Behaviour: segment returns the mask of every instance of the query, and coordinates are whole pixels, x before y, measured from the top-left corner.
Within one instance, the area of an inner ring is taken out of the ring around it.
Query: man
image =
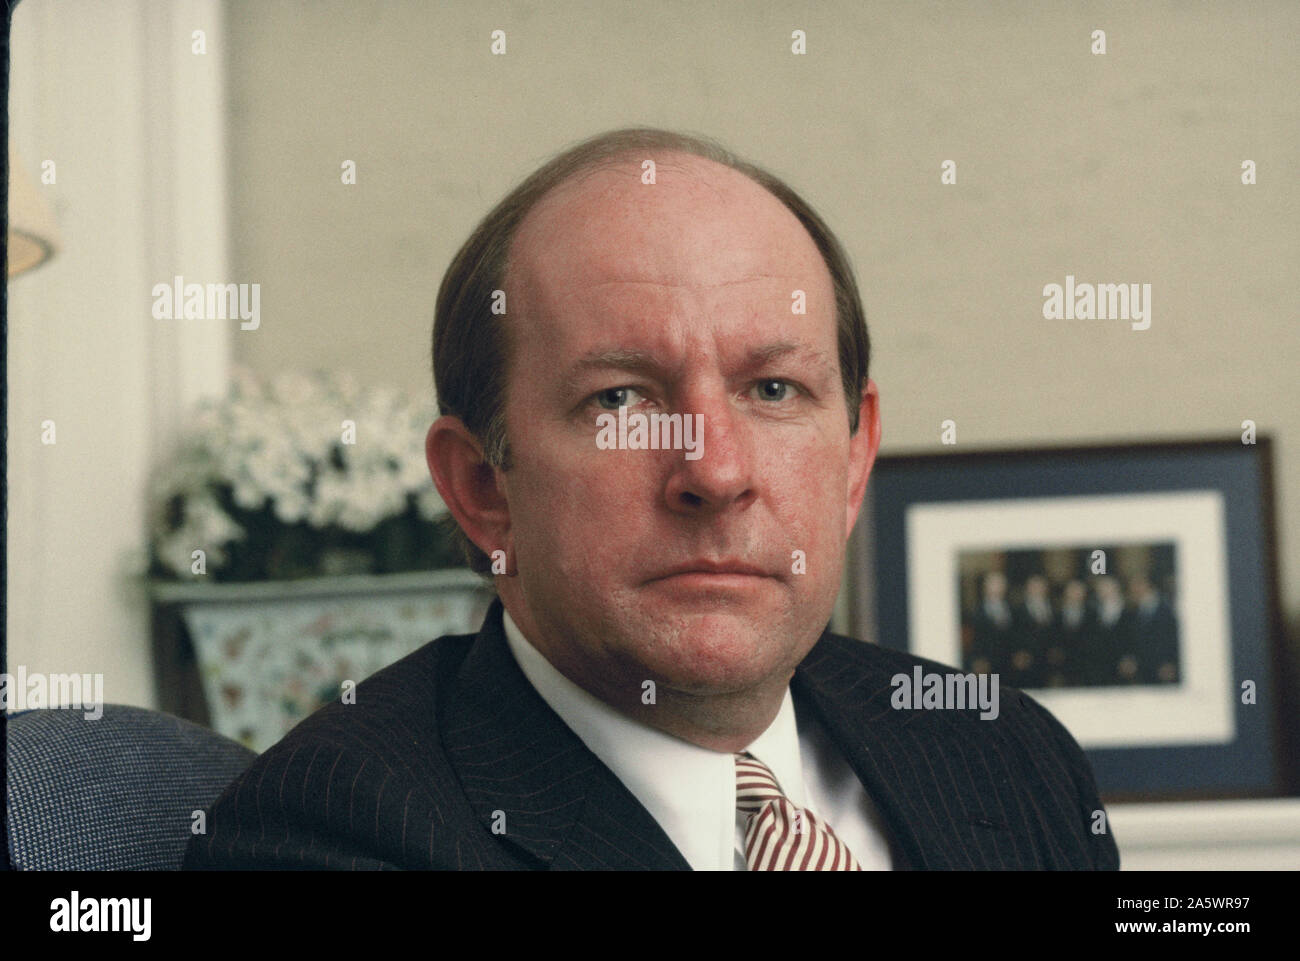
[[[1058,614],[1056,642],[1048,649],[1049,686],[1083,686],[1090,683],[1088,655],[1093,636],[1092,614],[1088,606],[1087,586],[1081,581],[1073,578],[1064,587],[1061,606]]]
[[[1098,685],[1128,684],[1137,682],[1137,661],[1134,651],[1133,625],[1131,612],[1125,606],[1123,591],[1120,581],[1111,574],[1096,577],[1094,584],[1097,597],[1096,616],[1094,623],[1093,647],[1094,653],[1093,662],[1097,669],[1094,683]]]
[[[547,163],[492,211],[453,261],[439,294],[434,334],[435,381],[443,414],[426,438],[430,473],[468,544],[471,567],[492,573],[498,596],[477,635],[441,638],[359,685],[355,704],[333,704],[302,723],[225,792],[187,855],[190,867],[573,869],[1117,868],[1113,838],[1093,831],[1102,810],[1087,762],[1069,734],[1037,703],[1006,690],[996,720],[981,720],[979,710],[911,711],[891,707],[894,676],[943,666],[827,632],[846,549],[880,439],[878,390],[867,377],[868,339],[850,266],[827,227],[787,186],[706,142],[652,129],[598,136]],[[610,450],[608,424],[680,414],[662,446],[621,426]],[[686,433],[702,422],[702,449]]]
[[[1049,676],[1047,652],[1053,640],[1055,615],[1050,603],[1050,586],[1047,578],[1040,574],[1033,574],[1025,580],[1022,600],[1015,610],[1015,649],[1010,659],[1010,667],[1003,679],[1015,687],[1032,688],[1045,686]]]
[[[983,577],[980,589],[981,600],[973,615],[973,639],[971,651],[971,668],[978,673],[999,672],[1009,668],[1015,636],[1014,612],[1007,600],[1007,580],[1002,571],[988,571]]]
[[[1164,598],[1148,577],[1139,575],[1130,580],[1129,589],[1133,604],[1132,615],[1135,648],[1139,655],[1139,681],[1146,684],[1176,683],[1178,679],[1178,646],[1177,621],[1171,605]]]

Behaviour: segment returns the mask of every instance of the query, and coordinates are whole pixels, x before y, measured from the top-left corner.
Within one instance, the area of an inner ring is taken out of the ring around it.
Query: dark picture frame
[[[1181,662],[1160,676],[1134,674],[1129,684],[1073,681],[1065,688],[1021,686],[1056,715],[1086,750],[1103,797],[1111,801],[1252,797],[1282,795],[1294,781],[1295,714],[1278,599],[1271,437],[1259,436],[1252,445],[1237,438],[1136,444],[1006,449],[881,456],[873,469],[863,510],[850,544],[850,629],[858,636],[968,670],[989,670],[988,661],[971,660],[971,566],[988,557],[1032,562],[1034,552],[1085,556],[1084,548],[1126,544],[1163,559],[1163,583],[1182,618]],[[1243,703],[1242,685],[1253,680],[1255,703]]]

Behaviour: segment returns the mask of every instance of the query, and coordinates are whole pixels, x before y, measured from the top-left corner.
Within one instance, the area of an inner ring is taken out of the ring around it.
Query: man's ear
[[[858,517],[865,492],[869,475],[875,462],[881,438],[879,391],[874,382],[869,377],[860,400],[858,430],[850,439],[850,458],[849,463],[845,537],[850,535]]]
[[[509,563],[513,562],[513,552],[509,543],[510,525],[509,505],[498,483],[498,471],[487,462],[480,443],[459,418],[447,415],[441,417],[432,424],[426,436],[426,460],[433,481],[455,520],[472,543],[489,556],[496,550],[505,550]]]

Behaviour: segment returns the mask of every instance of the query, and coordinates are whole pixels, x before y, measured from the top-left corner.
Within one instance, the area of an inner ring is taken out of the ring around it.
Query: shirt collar
[[[502,615],[508,646],[518,665],[538,694],[646,808],[695,870],[732,870],[736,841],[736,784],[733,754],[702,748],[624,715],[567,679],[523,636],[507,610]],[[784,792],[796,805],[807,806],[793,702],[788,686],[779,711],[771,725],[745,749],[770,768]]]

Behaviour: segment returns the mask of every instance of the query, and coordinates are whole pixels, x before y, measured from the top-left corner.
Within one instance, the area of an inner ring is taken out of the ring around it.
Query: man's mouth
[[[751,563],[736,559],[694,559],[666,568],[648,579],[647,583],[670,582],[678,586],[724,587],[731,586],[750,586],[759,580],[773,576],[771,572]]]

